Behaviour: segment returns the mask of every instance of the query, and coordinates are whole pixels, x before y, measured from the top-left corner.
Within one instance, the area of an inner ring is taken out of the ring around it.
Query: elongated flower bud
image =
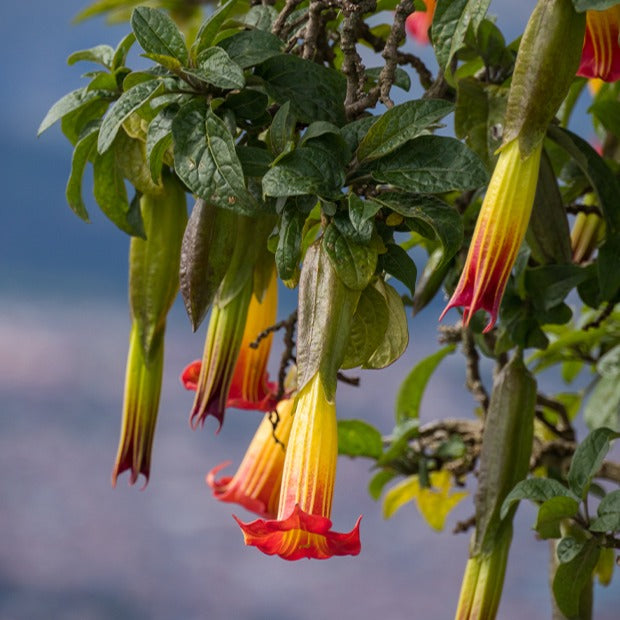
[[[148,482],[152,446],[158,411],[162,379],[166,317],[178,290],[178,273],[182,235],[187,218],[185,191],[175,177],[164,176],[164,192],[157,195],[142,195],[141,208],[147,239],[132,238],[130,246],[129,294],[132,325],[127,363],[121,434],[116,461],[112,476],[112,484],[115,485],[118,477],[125,470],[131,470],[130,483],[134,484],[142,473]]]

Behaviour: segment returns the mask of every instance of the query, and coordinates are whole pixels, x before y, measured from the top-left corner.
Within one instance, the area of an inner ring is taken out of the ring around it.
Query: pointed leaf
[[[188,62],[188,54],[184,39],[174,22],[166,12],[144,6],[139,6],[133,12],[131,18],[131,25],[136,38],[142,47],[147,53],[174,57],[185,66]]]
[[[189,73],[208,83],[225,90],[240,89],[245,85],[245,78],[242,70],[238,64],[231,59],[224,49],[217,47],[211,47],[202,51],[197,58],[197,67]]]
[[[554,497],[567,497],[577,500],[578,498],[565,486],[557,480],[546,478],[531,478],[518,482],[506,497],[502,505],[500,513],[500,518],[504,519],[513,504],[523,499],[528,499],[534,502],[543,503]]]
[[[64,96],[51,107],[42,121],[38,129],[37,134],[41,134],[56,122],[67,115],[80,109],[86,106],[95,100],[110,97],[111,93],[105,91],[89,90],[87,86],[73,91]]]
[[[575,516],[579,508],[579,504],[577,500],[571,497],[561,496],[556,496],[545,501],[540,507],[534,528],[542,539],[561,538],[560,524],[563,520]]]
[[[98,45],[89,49],[74,52],[68,57],[67,62],[70,66],[80,61],[85,61],[94,62],[100,64],[106,68],[110,69],[114,54],[113,48],[107,45]]]
[[[377,459],[381,456],[383,445],[381,433],[376,428],[361,420],[350,419],[352,420],[338,420],[338,454],[353,457],[365,457],[373,459]]]
[[[417,275],[417,269],[413,260],[403,248],[393,242],[386,245],[387,252],[379,256],[379,266],[389,274],[399,280],[409,288],[412,296],[414,295]]]
[[[271,57],[281,53],[284,45],[283,41],[271,33],[256,29],[239,32],[218,42],[218,46],[222,48],[228,53],[229,57],[243,69],[257,65]]]
[[[220,31],[223,24],[226,20],[234,11],[239,3],[239,0],[228,0],[213,12],[203,23],[191,48],[191,54],[192,58],[196,58],[201,51],[213,45],[215,38]]]
[[[82,179],[86,165],[88,162],[92,153],[96,150],[97,133],[97,126],[93,130],[80,139],[75,146],[72,157],[71,167],[71,171],[66,188],[66,195],[67,201],[72,210],[82,219],[87,222],[89,221],[89,216],[83,201],[82,194]]]
[[[145,153],[151,176],[154,182],[158,182],[160,178],[164,157],[168,149],[172,144],[172,123],[177,111],[177,107],[171,107],[162,108],[148,126],[146,140],[146,149]]]

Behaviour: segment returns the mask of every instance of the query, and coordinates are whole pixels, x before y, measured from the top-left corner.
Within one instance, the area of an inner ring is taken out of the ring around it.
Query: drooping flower
[[[272,332],[262,337],[256,346],[250,346],[256,341],[258,336],[275,323],[277,308],[277,277],[275,267],[271,273],[268,285],[260,300],[253,292],[246,312],[245,325],[240,344],[236,350],[235,364],[224,406],[265,411],[273,410],[277,403],[277,384],[270,382],[266,368],[272,341]],[[203,365],[202,361],[196,360],[188,365],[182,372],[180,379],[186,389],[196,391],[198,386]],[[231,337],[228,341],[223,341],[218,350],[223,354],[223,363],[229,363],[232,358],[230,352],[237,342]],[[222,406],[219,398],[208,412],[213,414],[217,407]],[[214,315],[217,310],[219,320],[221,310],[214,307]],[[230,348],[228,349],[229,355],[226,355],[226,342]],[[232,313],[237,308],[229,308]]]
[[[291,433],[286,451],[277,518],[273,520],[258,519],[250,523],[243,523],[235,517],[243,532],[246,544],[255,546],[268,555],[277,555],[284,559],[295,560],[302,558],[326,559],[335,555],[356,555],[360,552],[359,519],[352,530],[347,533],[333,532],[330,517],[335,478],[337,457],[337,428],[335,403],[327,398],[319,372],[303,387],[297,398]]]
[[[164,352],[164,341],[163,336],[157,339],[151,351],[150,360],[146,359],[143,349],[137,324],[133,324],[131,332],[126,372],[121,435],[112,476],[112,486],[116,486],[118,476],[126,470],[131,471],[129,482],[133,486],[141,473],[145,478],[145,485],[149,478],[151,453],[157,418],[161,388]]]
[[[428,33],[432,23],[436,4],[436,0],[424,0],[426,7],[425,11],[416,11],[407,17],[405,24],[407,32],[417,40],[420,44],[425,45],[429,43],[429,37]]]
[[[602,11],[590,10],[586,12],[586,27],[581,60],[577,75],[589,78],[598,78],[607,82],[612,82],[620,79],[620,3]]]
[[[440,318],[452,307],[463,306],[463,320],[466,325],[479,308],[486,310],[491,317],[483,332],[488,332],[496,322],[502,296],[519,249],[526,232],[534,200],[542,146],[541,142],[526,158],[522,158],[518,138],[503,146],[480,211],[462,274],[455,290]]]
[[[217,473],[230,463],[223,463],[212,469],[206,477],[207,484],[213,489],[214,496],[220,501],[236,503],[264,518],[274,518],[277,514],[285,452],[285,448],[289,440],[293,417],[293,399],[287,399],[280,402],[277,407],[279,420],[274,432],[271,414],[267,414],[262,420],[235,475],[231,477],[227,476],[216,479]]]

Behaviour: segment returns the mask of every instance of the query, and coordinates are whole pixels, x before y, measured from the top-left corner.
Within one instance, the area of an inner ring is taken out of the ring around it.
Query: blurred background
[[[0,169],[2,188],[0,244],[0,619],[243,619],[296,620],[327,618],[443,620],[453,617],[470,535],[449,533],[456,522],[474,514],[470,497],[453,512],[442,535],[431,531],[411,503],[385,522],[380,507],[365,491],[370,474],[367,462],[340,459],[333,517],[335,529],[347,532],[361,513],[362,552],[359,557],[289,563],[245,547],[232,513],[248,521],[252,517],[241,509],[215,501],[203,480],[207,471],[225,459],[238,464],[260,418],[258,413],[231,411],[219,436],[212,419],[199,431],[191,431],[187,420],[192,399],[177,378],[186,363],[201,356],[205,326],[193,335],[180,303],[176,304],[168,321],[167,353],[161,406],[149,488],[128,487],[126,473],[112,490],[110,478],[118,440],[129,320],[126,302],[128,238],[99,214],[87,181],[84,192],[92,223],[81,222],[66,205],[64,192],[72,149],[56,126],[37,140],[35,131],[48,108],[65,93],[82,85],[79,74],[89,68],[64,64],[69,53],[101,43],[115,45],[128,30],[128,25],[109,27],[100,19],[73,26],[70,20],[85,6],[82,0],[3,2],[0,23],[3,93],[0,120]],[[407,370],[434,349],[439,307],[427,308],[412,325],[409,352],[387,371],[361,373],[361,389],[344,386],[339,390],[339,415],[367,419],[387,433],[392,430],[395,393]],[[551,608],[547,584],[548,547],[533,536],[534,511],[526,504],[519,509],[499,618],[549,618]],[[423,421],[445,416],[469,415],[475,404],[465,390],[461,359],[448,359],[430,385],[422,407]],[[521,32],[534,1],[494,1],[491,7],[508,39]],[[600,620],[617,619],[620,600],[617,578],[608,589],[595,587],[595,617]],[[284,293],[279,317],[287,317],[294,303],[294,293]],[[408,45],[433,67],[431,50]]]

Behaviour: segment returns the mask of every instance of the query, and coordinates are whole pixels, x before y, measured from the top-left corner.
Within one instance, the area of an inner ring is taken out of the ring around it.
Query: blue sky
[[[333,519],[338,529],[350,528],[361,512],[363,549],[359,558],[289,564],[244,547],[231,513],[250,516],[214,501],[204,483],[205,472],[227,458],[238,462],[257,422],[245,420],[254,413],[231,414],[218,437],[212,424],[191,433],[187,420],[191,398],[180,388],[177,377],[182,365],[201,354],[203,333],[192,335],[180,305],[175,306],[169,322],[164,388],[151,482],[145,491],[127,487],[124,478],[113,491],[109,481],[117,441],[129,321],[125,302],[127,238],[100,215],[91,197],[86,198],[93,223],[84,225],[70,210],[63,199],[72,150],[56,126],[37,140],[35,131],[49,106],[65,93],[81,85],[81,66],[68,67],[64,60],[73,51],[101,43],[115,44],[127,31],[126,26],[109,27],[96,20],[72,27],[70,20],[85,4],[79,0],[33,1],[4,3],[1,10],[0,37],[4,91],[0,121],[3,225],[0,229],[0,476],[0,524],[0,617],[9,619],[68,618],[233,618],[249,619],[372,618],[442,620],[454,612],[469,536],[432,533],[410,505],[386,522],[365,490],[369,470],[365,462],[340,461]],[[547,545],[533,540],[531,508],[520,509],[501,618],[548,618],[550,606],[546,584]],[[339,396],[339,410],[346,417],[363,416],[388,433],[392,423],[393,396],[404,373],[435,347],[433,308],[411,327],[412,344],[406,356],[385,373],[363,373],[361,390],[344,387]],[[432,383],[423,405],[424,418],[464,414],[473,402],[463,391],[461,367],[455,359]],[[512,35],[520,32],[533,1],[516,3],[504,0],[491,5]],[[617,588],[597,592],[598,618],[611,620],[620,603]],[[467,500],[449,522],[469,517],[473,509]]]

